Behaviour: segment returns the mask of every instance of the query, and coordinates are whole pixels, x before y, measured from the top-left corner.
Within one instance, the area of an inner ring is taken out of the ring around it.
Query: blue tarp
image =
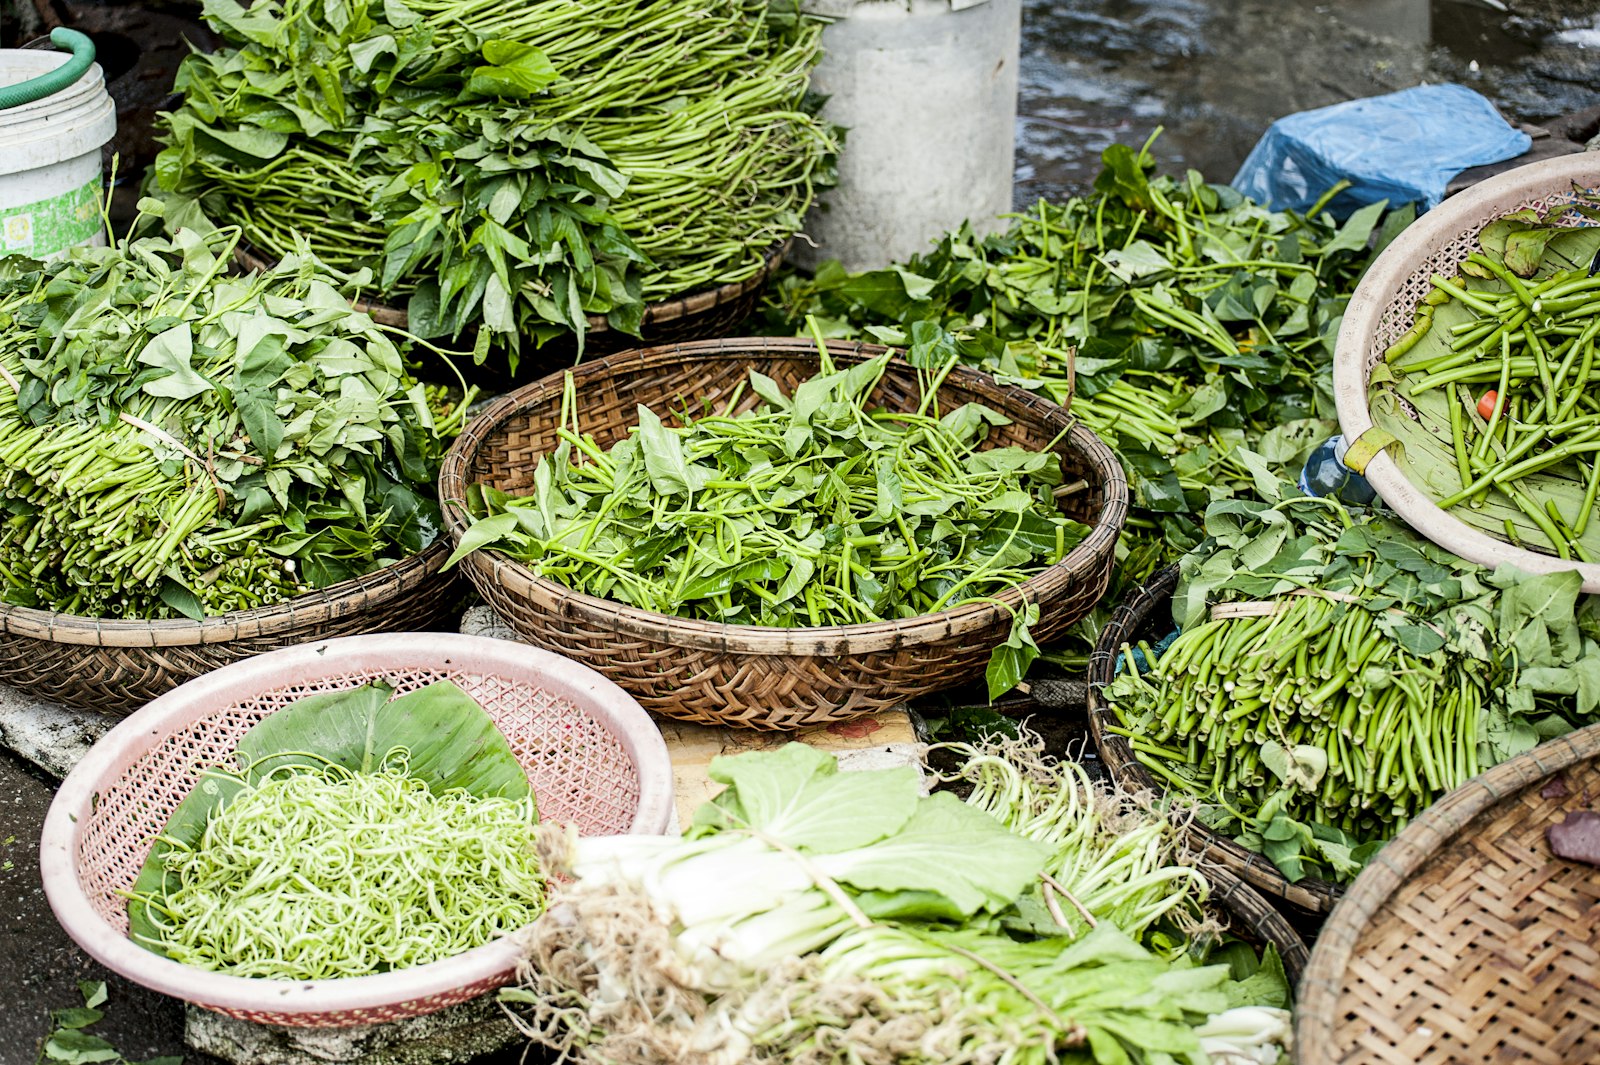
[[[1273,124],[1250,153],[1232,184],[1242,193],[1277,210],[1306,210],[1341,178],[1353,182],[1328,208],[1341,217],[1364,205],[1385,199],[1395,206],[1409,201],[1429,210],[1443,199],[1448,182],[1466,168],[1510,159],[1530,149],[1531,137],[1509,125],[1489,100],[1465,86],[1448,84],[1417,87],[1378,97],[1357,100],[1287,116]]]

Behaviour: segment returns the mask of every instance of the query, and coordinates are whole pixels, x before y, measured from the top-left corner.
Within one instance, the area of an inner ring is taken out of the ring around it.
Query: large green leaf
[[[241,737],[234,765],[207,770],[194,790],[180,803],[157,840],[134,885],[133,895],[160,898],[168,890],[162,860],[173,845],[192,847],[199,842],[211,817],[250,781],[258,781],[271,772],[294,766],[318,768],[331,762],[353,771],[378,771],[391,751],[401,747],[409,752],[408,772],[436,793],[458,788],[481,797],[526,798],[532,794],[527,777],[506,739],[481,706],[451,681],[440,681],[394,700],[391,687],[381,683],[307,697],[265,718]],[[151,949],[157,933],[145,903],[135,898],[129,904],[130,936]]]

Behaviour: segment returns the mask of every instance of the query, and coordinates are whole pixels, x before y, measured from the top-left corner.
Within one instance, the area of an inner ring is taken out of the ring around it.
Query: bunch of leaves
[[[1069,489],[1054,451],[981,446],[992,427],[1010,424],[1005,415],[973,402],[939,415],[936,386],[954,364],[921,361],[922,401],[916,412],[873,409],[868,402],[890,363],[887,354],[840,369],[822,347],[822,371],[786,395],[777,382],[756,371],[749,376],[751,402],[737,415],[743,384],[719,412],[683,413],[674,428],[641,405],[634,432],[605,452],[578,425],[571,375],[563,402],[561,444],[534,469],[534,492],[517,497],[488,485],[472,485],[465,505],[472,522],[451,561],[489,547],[531,564],[537,573],[576,590],[656,612],[736,624],[791,627],[862,623],[921,616],[1006,594],[1067,555],[1090,531],[1058,509],[1057,491]],[[1016,599],[1010,637],[993,652],[987,676],[991,697],[1013,688],[1038,652],[1029,632],[1040,616],[1037,603]]]
[[[536,812],[527,774],[493,720],[474,699],[448,680],[399,696],[383,682],[306,697],[266,717],[241,737],[230,763],[208,768],[159,833],[128,897],[129,935],[136,943],[193,967],[267,979],[334,979],[407,968],[458,954],[530,923],[543,909],[543,878],[531,845]]]
[[[84,1005],[54,1010],[51,1014],[53,1027],[42,1043],[35,1065],[46,1061],[69,1065],[182,1065],[184,1059],[180,1056],[160,1056],[141,1062],[132,1062],[107,1040],[87,1030],[104,1018],[103,1007],[109,997],[103,981],[79,981],[78,985]]]
[[[1055,863],[1055,843],[1027,839],[946,791],[923,797],[914,768],[840,773],[833,756],[792,743],[781,750],[714,759],[710,775],[729,788],[698,811],[686,838],[544,839],[576,880],[553,896],[551,917],[529,931],[522,987],[504,993],[536,1040],[593,1063],[694,1059],[712,1065],[749,1061],[794,1063],[995,1061],[1025,1065],[1070,1059],[1121,1065],[1203,1065],[1210,1060],[1196,1030],[1234,1009],[1287,1006],[1288,988],[1274,959],[1157,955],[1107,919],[1090,929],[1021,931],[1012,904]],[[1274,1011],[1275,1035],[1286,1031],[1286,1013]]]
[[[1313,874],[1348,881],[1409,818],[1468,777],[1600,716],[1600,614],[1573,571],[1530,576],[1505,566],[1493,572],[1460,559],[1383,513],[1302,495],[1274,478],[1264,462],[1248,457],[1258,472],[1257,498],[1218,500],[1206,512],[1207,541],[1184,557],[1172,614],[1181,636],[1159,655],[1148,651],[1105,690],[1139,758],[1177,793],[1198,801],[1201,820],[1268,856],[1291,881]],[[1300,617],[1287,604],[1324,600],[1320,620],[1303,631],[1277,617]],[[1226,603],[1264,603],[1279,609],[1227,617],[1210,613]],[[1359,616],[1371,635],[1356,643],[1339,635]],[[1187,650],[1182,633],[1202,638]]]
[[[455,404],[447,423],[436,422],[423,388],[408,376],[397,340],[351,305],[314,258],[291,255],[270,272],[233,277],[226,273],[240,230],[182,229],[173,239],[131,238],[103,248],[79,248],[49,265],[17,257],[0,262],[0,600],[91,617],[194,617],[272,603],[352,577],[420,552],[438,535],[439,516],[432,488],[443,449],[464,414],[465,402]]]
[[[492,333],[508,347],[514,370],[520,339],[584,333],[589,316],[604,316],[612,328],[637,335],[646,298],[747,277],[760,268],[764,251],[795,232],[834,150],[832,137],[804,106],[821,25],[809,18],[768,20],[768,0],[676,0],[662,2],[457,0],[271,0],[242,7],[233,0],[205,0],[205,19],[230,47],[185,58],[176,83],[184,104],[161,120],[165,146],[154,169],[160,190],[199,203],[213,219],[240,224],[250,244],[268,258],[290,254],[302,237],[328,265],[347,271],[375,263],[376,291],[387,299],[407,299],[410,329],[422,336],[454,335],[481,323],[480,359]]]
[[[966,362],[1061,401],[1117,451],[1129,475],[1135,506],[1109,603],[1199,542],[1198,517],[1208,503],[1248,489],[1250,475],[1236,456],[1246,446],[1282,469],[1296,469],[1310,449],[1336,431],[1329,368],[1344,309],[1366,264],[1414,217],[1409,208],[1386,213],[1384,204],[1371,205],[1339,225],[1316,206],[1305,214],[1271,211],[1225,186],[1207,184],[1194,170],[1181,177],[1155,176],[1148,143],[1138,151],[1119,145],[1106,149],[1093,193],[1059,203],[1039,202],[1002,231],[980,238],[968,224],[942,237],[932,251],[884,270],[849,275],[838,263],[825,263],[811,279],[790,275],[767,307],[767,328],[792,333],[807,314],[817,315],[828,335],[908,345],[947,331]],[[1103,610],[1079,626],[1080,651],[1091,645],[1107,617]]]

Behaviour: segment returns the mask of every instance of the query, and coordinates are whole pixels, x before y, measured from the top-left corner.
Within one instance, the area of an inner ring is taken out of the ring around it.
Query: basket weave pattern
[[[124,714],[190,680],[229,663],[275,649],[312,640],[387,631],[429,631],[440,627],[460,608],[465,591],[454,573],[441,572],[449,547],[443,536],[420,554],[368,574],[270,606],[192,621],[185,619],[147,622],[88,618],[0,604],[0,681],[46,699],[79,708]]]
[[[1401,833],[1358,878],[1323,930],[1304,983],[1296,1037],[1299,1065],[1371,1063],[1378,1065],[1489,1065],[1512,1061],[1551,1065],[1600,1062],[1600,869],[1553,856],[1544,833],[1568,812],[1589,808],[1600,795],[1600,727],[1590,727],[1496,767],[1447,796]]]
[[[402,695],[440,680],[452,680],[484,707],[506,738],[534,787],[541,820],[574,825],[586,835],[627,833],[639,803],[640,783],[636,767],[621,743],[602,722],[569,700],[522,681],[491,674],[441,668],[377,673],[369,669],[273,689],[217,710],[171,733],[131,764],[112,785],[101,792],[100,801],[84,825],[77,857],[77,875],[94,911],[120,934],[128,933],[127,902],[121,894],[135,883],[156,836],[208,767],[229,763],[242,735],[269,714],[311,694],[350,689],[380,678]],[[377,1007],[316,1016],[317,1026],[345,1026],[393,1020],[463,1002],[503,982],[503,974],[441,995]],[[231,1016],[266,1024],[306,1025],[306,1014],[208,1007]]]
[[[1126,789],[1158,794],[1167,790],[1138,760],[1126,738],[1108,730],[1121,725],[1114,711],[1100,690],[1113,680],[1122,645],[1144,640],[1153,645],[1172,631],[1171,606],[1180,571],[1173,565],[1158,573],[1115,612],[1092,653],[1088,675],[1089,721],[1097,749],[1113,778]],[[1340,898],[1344,890],[1331,882],[1311,876],[1291,884],[1267,858],[1189,818],[1186,830],[1189,843],[1202,857],[1239,875],[1245,882],[1270,897],[1283,899],[1314,914],[1328,912]]]
[[[586,663],[631,692],[648,710],[691,721],[771,729],[791,729],[856,717],[981,675],[991,650],[1009,634],[1011,611],[995,604],[974,604],[919,618],[823,628],[775,629],[668,617],[573,591],[494,551],[477,551],[461,563],[480,594],[521,638]],[[1111,451],[1055,404],[960,368],[945,380],[940,397],[945,408],[975,400],[1010,416],[1012,424],[994,429],[988,445],[1043,448],[1071,425],[1070,433],[1056,446],[1067,480],[1083,479],[1088,487],[1064,499],[1063,511],[1094,531],[1061,562],[998,599],[1011,605],[1030,598],[1041,606],[1035,639],[1044,644],[1090,611],[1108,585],[1116,541],[1127,513],[1127,483]],[[769,375],[788,391],[817,372],[816,348],[804,340],[755,339],[706,342],[645,349],[582,364],[574,372],[580,427],[605,449],[626,436],[642,403],[666,418],[672,411],[722,405],[753,369]],[[468,527],[463,504],[468,486],[482,482],[512,494],[530,491],[538,458],[555,448],[563,380],[556,374],[503,397],[468,425],[445,460],[440,483],[447,527],[457,543]],[[914,370],[895,362],[871,400],[887,409],[915,410],[921,401]],[[831,344],[835,361],[846,366],[886,350],[868,345]],[[747,394],[735,410],[748,410],[760,400]]]

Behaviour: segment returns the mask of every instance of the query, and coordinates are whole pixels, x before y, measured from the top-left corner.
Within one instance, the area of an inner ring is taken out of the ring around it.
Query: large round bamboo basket
[[[1588,1065],[1600,1059],[1600,868],[1555,856],[1545,832],[1573,812],[1590,809],[1600,792],[1600,726],[1592,726],[1540,746],[1473,779],[1432,806],[1392,840],[1351,886],[1321,932],[1301,989],[1295,1056],[1299,1065],[1490,1065],[1513,1061],[1541,1065]]]
[[[766,729],[790,729],[856,717],[981,675],[993,648],[1008,636],[1013,605],[1029,599],[1041,606],[1034,637],[1044,644],[1087,613],[1105,592],[1127,506],[1127,482],[1114,454],[1061,407],[1021,389],[999,385],[986,375],[959,368],[946,378],[939,394],[946,405],[979,401],[1013,419],[993,432],[988,445],[1044,448],[1066,430],[1056,447],[1068,481],[1082,479],[1085,488],[1063,499],[1063,512],[1095,528],[1060,562],[993,602],[967,604],[935,615],[870,624],[790,629],[721,624],[661,615],[573,591],[492,550],[475,551],[461,563],[477,590],[521,638],[589,664],[632,693],[648,710],[688,720]],[[573,370],[579,425],[605,448],[628,434],[640,403],[662,413],[724,400],[757,369],[789,390],[816,372],[818,356],[810,341],[757,338],[655,347],[585,362]],[[464,504],[468,487],[481,482],[513,494],[531,490],[537,460],[556,446],[564,375],[556,374],[502,397],[467,425],[443,463],[440,485],[447,530],[458,543],[468,527]],[[921,398],[915,371],[908,364],[895,362],[871,401],[894,410],[916,410]],[[836,343],[829,348],[841,366],[880,354],[882,347]]]

